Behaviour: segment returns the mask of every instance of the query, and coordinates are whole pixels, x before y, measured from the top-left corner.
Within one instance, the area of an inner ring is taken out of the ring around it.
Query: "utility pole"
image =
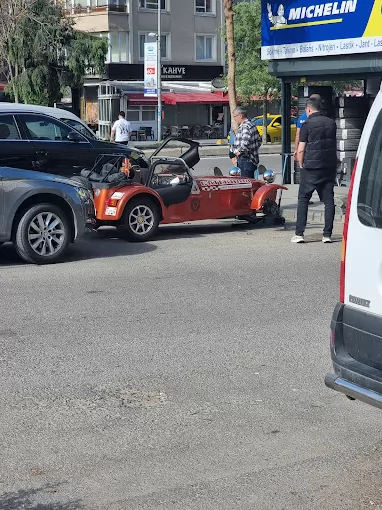
[[[157,39],[157,96],[158,100],[157,123],[157,132],[158,130],[157,138],[158,142],[162,140],[162,92],[161,69],[161,0],[158,0],[158,16]]]

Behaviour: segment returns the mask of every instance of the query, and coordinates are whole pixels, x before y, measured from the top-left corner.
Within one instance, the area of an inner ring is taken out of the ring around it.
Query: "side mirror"
[[[72,131],[67,135],[67,139],[71,142],[79,143],[82,139],[81,135],[77,132],[76,131]]]
[[[259,175],[263,175],[266,171],[266,167],[264,165],[260,164],[258,166],[258,171]]]

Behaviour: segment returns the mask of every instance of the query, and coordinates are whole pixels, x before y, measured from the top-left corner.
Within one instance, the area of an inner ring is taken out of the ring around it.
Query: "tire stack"
[[[323,101],[323,113],[328,116],[334,118],[333,103],[333,88],[329,86],[300,86],[298,89],[298,118],[305,112],[306,102],[312,94],[319,94]],[[294,165],[293,184],[300,184],[300,168],[297,162],[298,161],[294,161]],[[292,143],[294,142],[292,139]]]
[[[355,160],[358,147],[368,111],[368,105],[367,98],[363,97],[340,97],[335,100],[336,110],[337,140],[337,157],[338,161],[337,174],[341,182],[344,177],[345,181],[350,179]]]

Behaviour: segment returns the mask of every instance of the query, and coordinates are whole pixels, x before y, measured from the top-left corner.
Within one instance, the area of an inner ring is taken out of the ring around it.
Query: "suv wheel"
[[[24,213],[17,227],[14,243],[18,255],[25,261],[29,263],[46,264],[56,262],[63,254],[66,250],[70,242],[71,236],[71,224],[63,211],[58,207],[51,204],[41,204],[33,206]]]
[[[158,207],[149,197],[145,196],[140,197],[138,196],[129,201],[126,206],[123,217],[123,222],[120,226],[120,229],[129,240],[137,242],[143,242],[148,240],[154,236],[159,226],[160,218]]]

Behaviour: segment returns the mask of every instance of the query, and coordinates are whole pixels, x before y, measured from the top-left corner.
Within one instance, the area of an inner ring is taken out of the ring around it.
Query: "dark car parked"
[[[144,167],[148,166],[142,152],[122,145],[102,141],[85,136],[66,123],[45,114],[33,112],[15,110],[2,108],[0,114],[0,165],[52,173],[67,176],[77,175],[85,167],[92,168],[99,155],[118,152],[134,160],[139,166]]]
[[[39,172],[4,167],[0,167],[0,245],[8,241],[13,242],[17,252],[22,259],[29,263],[45,264],[55,262],[62,258],[70,243],[93,229],[95,224],[95,211],[91,192],[79,183],[66,178]]]

